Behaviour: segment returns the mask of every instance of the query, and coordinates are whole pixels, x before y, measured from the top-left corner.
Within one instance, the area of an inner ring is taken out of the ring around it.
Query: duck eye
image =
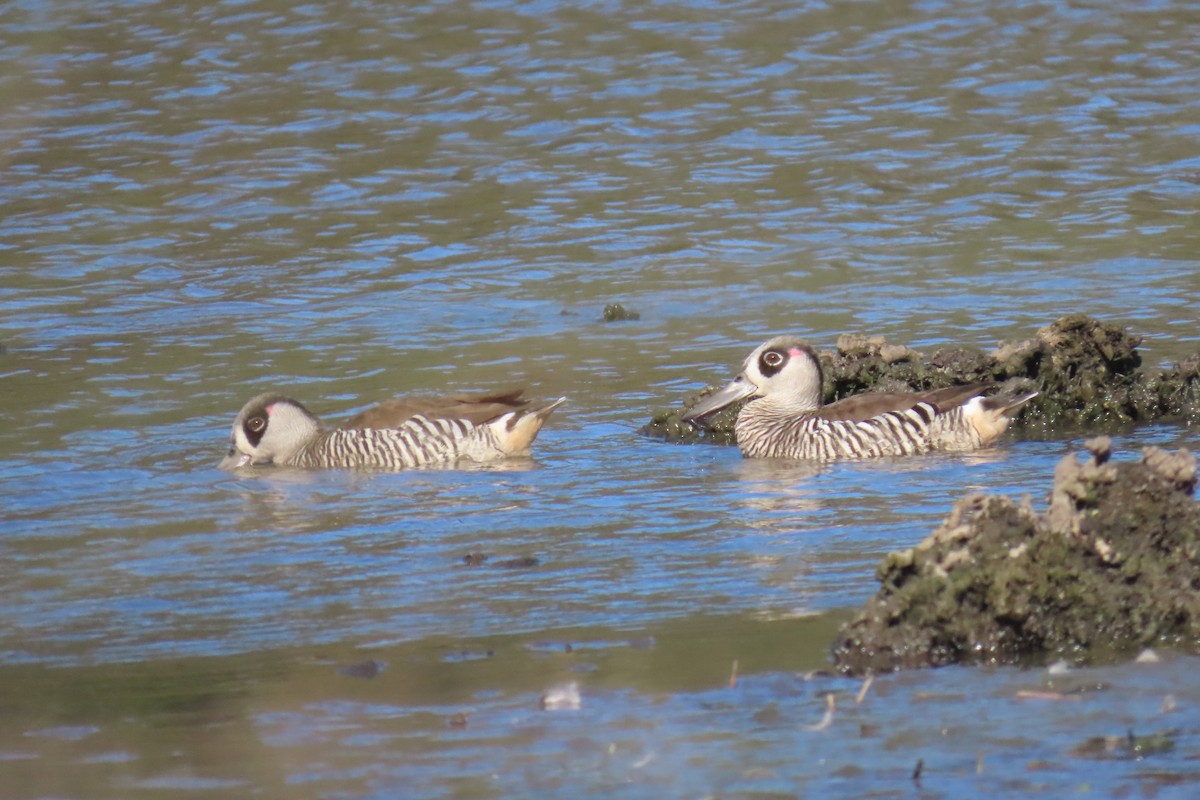
[[[771,367],[776,367],[782,364],[785,360],[783,355],[776,351],[769,351],[763,355],[763,363]]]
[[[260,416],[250,417],[245,426],[252,432],[256,433],[262,431],[266,426],[266,419]]]

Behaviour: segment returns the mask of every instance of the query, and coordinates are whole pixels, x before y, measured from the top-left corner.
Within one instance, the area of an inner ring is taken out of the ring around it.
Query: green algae
[[[633,321],[640,319],[640,313],[626,308],[621,303],[610,303],[605,306],[602,313],[603,322]]]
[[[1003,496],[971,495],[959,502],[940,528],[911,550],[889,554],[878,568],[879,592],[840,630],[832,653],[839,672],[861,674],[958,663],[1023,664],[1058,658],[1085,662],[1099,654],[1120,655],[1153,645],[1196,649],[1200,640],[1200,506],[1193,500],[1197,460],[1185,450],[1174,454],[1148,447],[1139,462],[1109,462],[1111,442],[1104,436],[1087,442],[1092,453],[1085,462],[1068,455],[1056,468],[1049,509],[1042,515]]]

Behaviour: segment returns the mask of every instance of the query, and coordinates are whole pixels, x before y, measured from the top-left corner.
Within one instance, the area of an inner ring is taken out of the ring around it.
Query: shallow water
[[[858,683],[818,675],[838,621],[870,595],[880,556],[918,542],[970,490],[1045,498],[1054,464],[1080,440],[1009,441],[985,453],[811,468],[743,461],[732,448],[666,446],[633,433],[655,409],[722,378],[768,334],[794,330],[829,348],[841,332],[878,334],[922,348],[1025,338],[1062,313],[1082,311],[1143,333],[1150,366],[1197,351],[1200,11],[1182,4],[1118,11],[1056,3],[704,3],[648,6],[445,2],[422,4],[147,3],[16,3],[0,8],[0,286],[0,498],[5,526],[0,538],[0,783],[10,797],[263,796],[909,796],[918,758],[925,795],[1192,795],[1197,726],[1194,658],[1083,671],[1079,699],[1020,699],[1016,692],[1050,680],[1040,670],[950,670],[879,678],[857,706]],[[238,407],[261,389],[281,389],[333,419],[397,393],[515,386],[539,398],[567,395],[528,460],[468,470],[232,476],[214,470]],[[1175,748],[1135,758],[1086,747],[1088,738],[1170,730]],[[1197,447],[1195,430],[1156,426],[1119,433],[1123,458],[1147,443]],[[543,692],[577,682],[580,710],[542,711]],[[603,324],[600,310],[616,300],[641,313],[638,321]],[[831,725],[816,725],[836,695]]]

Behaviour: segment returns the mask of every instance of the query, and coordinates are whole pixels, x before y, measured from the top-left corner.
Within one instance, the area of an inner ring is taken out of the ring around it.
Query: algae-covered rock
[[[879,569],[880,591],[841,629],[833,653],[839,671],[855,674],[959,663],[1025,663],[1056,658],[1084,661],[1097,654],[1129,653],[1150,645],[1200,648],[1200,504],[1195,503],[1196,459],[1189,453],[1147,448],[1140,462],[1116,463],[1109,460],[1111,443],[1106,436],[1088,441],[1089,459],[1068,456],[1056,468],[1049,509],[1043,515],[1003,497],[972,495],[958,503],[942,526],[912,550],[887,555]]]
[[[928,354],[886,342],[882,337],[840,336],[835,350],[818,353],[825,375],[824,402],[869,391],[918,391],[980,381],[992,381],[1013,392],[1037,389],[1040,395],[1020,409],[1011,426],[1027,436],[1049,436],[1065,430],[1114,430],[1149,421],[1200,422],[1200,352],[1166,370],[1141,370],[1140,337],[1119,327],[1078,314],[1060,318],[1027,340],[1002,344],[990,353],[971,348],[945,347]],[[682,407],[661,410],[639,431],[645,435],[677,442],[709,441],[724,444],[734,444],[733,427],[739,407],[727,409],[707,420],[704,428],[680,421],[682,414],[716,386],[685,399]]]
[[[610,303],[604,307],[602,314],[603,322],[631,321],[640,319],[640,313],[629,309],[619,303]]]

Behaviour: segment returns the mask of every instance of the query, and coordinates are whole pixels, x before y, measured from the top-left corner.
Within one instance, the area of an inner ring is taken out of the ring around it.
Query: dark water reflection
[[[0,784],[12,797],[252,794],[318,796],[624,796],[909,795],[914,761],[926,759],[925,794],[1188,793],[1195,747],[1189,658],[1094,673],[1111,687],[1075,702],[1013,700],[1017,688],[1042,682],[1041,672],[954,670],[881,680],[857,711],[853,683],[796,677],[821,665],[839,614],[866,598],[881,554],[918,542],[968,490],[1043,497],[1054,464],[1085,431],[1047,442],[1011,441],[989,454],[821,468],[743,462],[732,449],[666,447],[633,434],[653,409],[718,379],[768,334],[796,330],[828,348],[843,331],[878,334],[921,347],[1023,338],[1064,312],[1083,311],[1144,332],[1150,364],[1196,351],[1200,11],[1183,3],[1126,8],[1021,2],[580,4],[487,2],[279,4],[273,1],[149,2],[11,3],[0,9],[0,491],[0,600]],[[512,387],[568,398],[528,462],[468,471],[234,477],[214,471],[233,415],[249,395],[279,388],[333,419],[397,392]],[[1141,728],[1177,730],[1175,749],[1140,762],[1076,752],[1079,741]],[[1196,445],[1194,431],[1158,427],[1123,433],[1120,447]],[[540,693],[575,680],[584,699],[578,712],[542,712]],[[639,322],[603,325],[599,310],[615,299],[642,313]],[[840,710],[831,728],[809,732],[833,690]],[[337,671],[369,660],[384,666],[372,680]]]

